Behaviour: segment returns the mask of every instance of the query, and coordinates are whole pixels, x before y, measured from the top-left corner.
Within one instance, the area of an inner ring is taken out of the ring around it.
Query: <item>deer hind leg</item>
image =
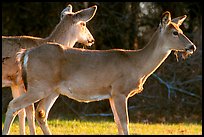
[[[55,92],[54,92],[47,97],[41,100],[38,105],[36,111],[36,119],[44,134],[52,135],[51,134],[51,132],[48,126],[47,122],[48,114],[50,110],[57,98],[58,98],[59,94]]]
[[[28,124],[30,132],[31,135],[35,135],[36,134],[35,125],[35,113],[34,104],[31,105],[25,108],[26,115],[28,122]],[[20,95],[25,94],[26,91],[24,87],[24,86],[23,82],[22,84],[19,84],[19,89]],[[25,122],[25,119],[24,120]]]
[[[28,106],[35,102],[36,102],[41,99],[45,97],[46,94],[42,94],[41,92],[26,92],[26,93],[17,98],[13,99],[9,104],[6,114],[6,117],[3,130],[3,134],[9,134],[10,127],[15,117],[18,113],[19,110]]]
[[[118,95],[111,97],[109,100],[111,107],[112,110],[114,115],[114,119],[117,125],[118,130],[119,134],[128,134],[128,127],[129,121],[127,109],[127,101],[126,96],[122,95]]]

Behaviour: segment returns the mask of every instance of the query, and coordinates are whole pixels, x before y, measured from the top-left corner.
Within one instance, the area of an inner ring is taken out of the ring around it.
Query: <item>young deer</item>
[[[119,134],[128,134],[129,130],[128,126],[129,122],[127,106],[128,98],[143,90],[143,85],[148,77],[163,63],[170,53],[172,51],[182,52],[186,56],[192,54],[196,49],[195,45],[185,36],[179,27],[187,16],[185,15],[171,20],[170,12],[165,12],[162,16],[160,25],[147,45],[142,50],[124,50],[120,49],[104,50],[88,50],[72,48],[64,48],[58,44],[46,44],[30,50],[26,50],[19,53],[17,58],[21,67],[23,79],[25,85],[28,91],[23,95],[18,98],[14,99],[10,102],[6,116],[5,125],[3,130],[3,134],[8,134],[10,125],[12,122],[17,112],[21,109],[35,102],[40,101],[36,111],[36,118],[44,134],[51,134],[47,124],[48,114],[53,104],[60,94],[67,96],[78,101],[86,102],[97,101],[105,99],[109,99],[112,111],[114,115],[114,119],[117,125]]]
[[[85,45],[90,46],[94,43],[94,39],[89,31],[86,26],[86,22],[92,19],[96,12],[97,8],[96,6],[81,10],[77,12],[72,12],[72,6],[68,4],[68,7],[64,9],[61,13],[61,20],[49,36],[45,38],[41,38],[28,36],[2,36],[2,87],[11,87],[12,91],[13,99],[18,97],[26,92],[23,85],[22,81],[17,79],[19,69],[16,60],[16,53],[22,48],[29,48],[36,47],[40,45],[45,44],[49,42],[55,42],[61,44],[65,47],[73,47],[76,42],[79,42]],[[30,104],[31,106],[26,107],[26,114],[31,134],[35,134],[34,110],[34,105]],[[20,134],[25,134],[25,111],[23,110],[19,112]]]

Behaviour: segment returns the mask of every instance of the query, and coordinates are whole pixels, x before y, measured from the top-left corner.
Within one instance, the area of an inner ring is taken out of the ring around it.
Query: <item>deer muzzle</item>
[[[93,38],[92,40],[88,40],[88,46],[90,46],[94,44],[95,40]]]
[[[187,54],[192,54],[196,51],[196,47],[193,43],[192,45],[189,45],[186,49],[185,47],[185,52],[187,52]]]

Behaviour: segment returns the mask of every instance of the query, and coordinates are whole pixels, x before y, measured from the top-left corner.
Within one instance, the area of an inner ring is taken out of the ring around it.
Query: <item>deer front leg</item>
[[[47,122],[48,114],[50,110],[57,98],[58,98],[59,94],[54,92],[55,93],[53,93],[47,97],[41,100],[38,105],[36,111],[36,119],[44,134],[49,135],[51,135],[51,132],[48,126]]]
[[[28,124],[31,136],[32,135],[36,135],[35,120],[35,111],[34,104],[31,105],[25,108],[27,120],[28,120]]]
[[[19,119],[19,123],[20,133],[21,135],[25,135],[25,118],[26,114],[25,116],[25,110],[23,109],[19,111],[18,115]],[[13,98],[16,98],[20,96],[22,92],[19,91],[21,90],[18,85],[13,84],[11,87],[12,93]]]
[[[25,135],[25,120],[26,114],[24,109],[21,109],[18,114],[19,120],[20,136],[21,135]]]
[[[114,115],[114,119],[117,125],[118,130],[119,134],[126,135],[129,133],[128,128],[129,121],[127,107],[127,100],[126,96],[122,95],[116,95],[114,96],[109,99],[110,105]]]

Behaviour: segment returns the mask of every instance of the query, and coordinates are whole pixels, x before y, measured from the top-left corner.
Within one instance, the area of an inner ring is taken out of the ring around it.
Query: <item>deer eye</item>
[[[176,31],[174,31],[173,34],[174,36],[178,36],[178,32]]]

